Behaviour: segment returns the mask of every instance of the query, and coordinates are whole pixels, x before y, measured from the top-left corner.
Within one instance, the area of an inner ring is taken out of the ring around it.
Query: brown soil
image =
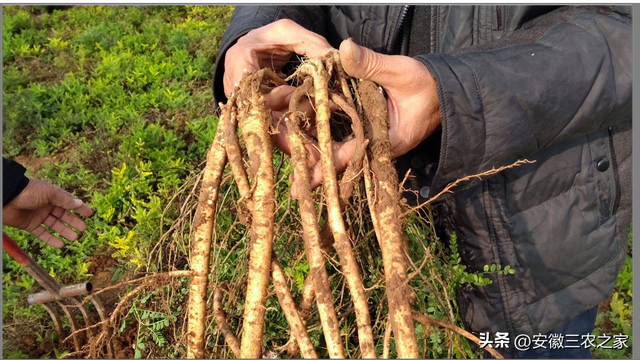
[[[104,189],[108,186],[107,181],[111,180],[111,171],[114,167],[116,165],[115,158],[120,140],[116,138],[112,138],[107,136],[101,136],[99,132],[86,133],[86,141],[93,143],[96,147],[82,155],[80,159],[82,166],[96,175],[102,180],[99,184],[96,190],[100,190]],[[95,137],[100,137],[99,141],[94,140]]]
[[[52,355],[54,347],[57,346],[54,336],[55,331],[52,329],[44,334],[44,338],[40,342],[34,334],[34,327],[39,325],[29,322],[3,326],[3,358],[11,357],[13,351],[20,351],[32,358],[40,358]]]
[[[14,160],[22,165],[28,169],[28,176],[33,176],[39,172],[40,170],[44,168],[45,164],[52,163],[57,163],[62,161],[67,158],[72,151],[72,148],[67,148],[62,151],[51,156],[39,157],[31,154],[21,155],[16,156]]]
[[[90,264],[88,270],[89,273],[94,275],[90,278],[94,291],[114,285],[112,269],[116,267],[115,260],[111,255],[112,251],[88,258]],[[122,293],[126,292],[127,287],[123,287],[102,293],[99,296],[108,314],[113,311]],[[130,276],[128,272],[119,277],[117,282],[127,281]]]
[[[22,57],[16,57],[15,64],[20,70],[24,70],[23,73],[26,76],[25,83],[57,83],[63,79],[70,69],[58,67],[52,63],[44,63],[40,58]],[[71,57],[65,53],[61,55],[66,58],[67,62],[74,61]]]
[[[128,326],[123,332],[123,333],[113,338],[112,343],[114,347],[115,357],[117,359],[133,359],[135,354],[132,346],[136,343],[137,330],[135,326]]]
[[[611,320],[607,318],[605,318],[605,320],[598,327],[601,329],[603,333],[612,333],[612,330],[615,326]],[[600,313],[607,312],[611,310],[611,302],[613,295],[612,295],[607,299],[598,305],[598,313]]]
[[[113,150],[117,149],[117,140],[112,140],[107,143],[103,143],[93,150],[83,154],[78,151],[77,147],[73,146],[69,146],[61,151],[49,156],[39,157],[31,153],[22,154],[15,157],[14,160],[27,168],[27,176],[37,178],[40,171],[48,164],[61,163],[65,161],[69,161],[73,164],[77,164],[97,175],[102,180],[95,190],[102,190],[109,184],[105,183],[110,179],[111,171],[113,167],[112,159],[113,157],[108,150]],[[69,187],[67,184],[66,190],[85,200],[89,196],[81,187]],[[94,133],[88,133],[86,136],[88,141],[92,141],[93,137],[98,136]]]

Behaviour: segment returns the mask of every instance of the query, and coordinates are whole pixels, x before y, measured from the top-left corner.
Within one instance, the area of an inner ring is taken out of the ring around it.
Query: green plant
[[[629,250],[623,267],[618,277],[613,295],[609,299],[600,305],[593,334],[596,338],[601,335],[614,335],[621,334],[628,335],[627,347],[619,349],[608,349],[604,347],[592,349],[592,355],[596,358],[630,358],[632,354],[632,345],[633,335],[632,322],[633,304],[632,281],[633,274],[632,247],[632,226],[630,226],[628,240]]]
[[[167,314],[160,312],[141,308],[137,305],[145,305],[153,296],[153,292],[145,295],[139,299],[135,300],[129,311],[125,316],[118,331],[121,335],[125,329],[134,319],[137,323],[137,329],[136,342],[134,346],[134,355],[136,359],[143,358],[143,352],[147,347],[147,340],[152,340],[157,347],[164,348],[167,344],[167,340],[163,331],[170,327],[170,324],[176,320],[176,316],[172,314]]]
[[[180,187],[195,175],[216,129],[217,119],[211,107],[212,89],[206,85],[210,78],[219,40],[228,23],[233,6],[104,6],[42,7],[3,6],[3,156],[14,157],[28,168],[28,175],[49,181],[79,196],[93,207],[97,214],[87,220],[88,229],[80,239],[59,250],[45,246],[29,234],[7,228],[3,229],[47,270],[52,270],[60,283],[69,284],[87,280],[98,265],[94,258],[106,252],[115,254],[116,261],[112,268],[113,279],[127,278],[135,271],[154,271],[170,265],[165,261],[149,261],[149,252],[178,215],[179,207],[169,201]],[[22,330],[32,332],[34,328],[51,329],[50,320],[43,307],[26,305],[26,296],[38,289],[31,277],[12,259],[3,254],[3,319],[5,324],[20,324]],[[3,331],[5,354],[21,345],[18,331]],[[31,357],[54,355],[31,350]],[[170,352],[165,348],[145,351]],[[177,266],[186,267],[185,261]]]

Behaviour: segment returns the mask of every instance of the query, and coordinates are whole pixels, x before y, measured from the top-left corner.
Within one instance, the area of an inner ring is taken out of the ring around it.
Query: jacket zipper
[[[608,128],[607,136],[605,139],[605,144],[607,151],[607,155],[610,163],[611,179],[610,177],[611,195],[610,194],[611,200],[609,211],[610,211],[610,215],[614,215],[617,211],[618,206],[620,198],[617,179],[617,168],[618,164],[615,163],[615,153],[614,153],[612,137],[613,136],[612,127]]]
[[[395,47],[401,34],[402,26],[405,19],[407,15],[409,9],[409,5],[402,5],[402,7],[396,28],[388,49],[387,50],[387,54],[391,54]]]
[[[503,13],[501,4],[496,6],[497,24],[497,30],[502,30],[503,24],[502,13]]]

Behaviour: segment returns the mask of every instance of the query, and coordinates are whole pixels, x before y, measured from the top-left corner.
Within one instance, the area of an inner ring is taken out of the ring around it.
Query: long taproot
[[[358,83],[358,91],[362,100],[364,115],[364,130],[369,142],[369,151],[370,164],[373,177],[366,188],[369,193],[373,190],[376,196],[367,195],[377,237],[382,251],[385,273],[386,290],[392,329],[398,352],[399,358],[417,358],[419,355],[410,299],[411,290],[408,284],[407,277],[406,261],[404,260],[402,230],[399,185],[397,174],[392,162],[388,129],[389,124],[386,100],[379,87],[371,81],[365,80]]]
[[[271,257],[273,245],[275,210],[274,175],[273,158],[273,146],[269,130],[271,122],[271,114],[265,99],[254,91],[247,100],[248,112],[246,117],[240,119],[240,124],[245,142],[250,163],[251,172],[254,176],[255,189],[252,197],[254,209],[252,215],[251,238],[251,244],[243,327],[241,342],[241,358],[258,358],[262,357],[263,335],[268,288],[271,272]]]
[[[224,131],[221,125],[217,131],[213,142],[208,152],[206,165],[204,171],[194,223],[194,236],[192,246],[191,262],[190,266],[193,273],[190,283],[190,291],[188,309],[187,358],[204,358],[204,345],[206,310],[206,295],[208,283],[210,253],[215,213],[222,176],[226,162],[226,153],[224,147]],[[221,120],[220,124],[225,121]]]
[[[311,79],[307,78],[302,86],[295,91],[290,105],[292,109],[291,119],[284,119],[288,130],[287,139],[290,146],[293,165],[296,178],[297,195],[303,229],[303,238],[307,257],[310,267],[309,277],[312,281],[318,309],[330,358],[345,358],[343,344],[340,335],[338,322],[326,269],[325,258],[322,252],[320,241],[319,223],[316,214],[315,207],[310,186],[310,173],[307,158],[307,151],[302,140],[302,136],[299,125],[300,117],[296,107],[300,98],[311,86]],[[308,315],[307,305],[300,308]],[[295,346],[290,352],[295,352]]]
[[[340,204],[338,183],[333,156],[330,123],[331,112],[329,106],[329,89],[328,85],[330,74],[320,59],[309,59],[298,68],[298,72],[302,75],[307,75],[313,78],[315,96],[316,124],[318,135],[318,143],[321,155],[321,160],[324,188],[328,213],[328,219],[334,238],[334,246],[340,258],[341,267],[349,288],[354,304],[360,349],[363,358],[376,358],[371,321],[367,299],[362,279],[352,246],[345,227]]]

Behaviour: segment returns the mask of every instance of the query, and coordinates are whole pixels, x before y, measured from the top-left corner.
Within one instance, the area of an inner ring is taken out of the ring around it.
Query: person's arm
[[[570,7],[533,21],[523,29],[490,44],[467,48],[456,54],[434,53],[412,57],[379,54],[345,39],[340,46],[341,62],[346,72],[356,78],[373,80],[386,90],[390,124],[389,135],[394,158],[403,155],[433,135],[438,126],[442,126],[441,146],[437,171],[431,184],[431,194],[436,193],[457,179],[509,164],[526,157],[545,147],[608,127],[631,117],[631,19],[616,12],[608,12],[592,7]],[[348,140],[335,146],[334,155],[337,171],[343,171],[356,149],[355,140]],[[311,174],[313,188],[322,181],[320,163],[314,163]]]
[[[52,231],[73,242],[78,239],[78,234],[73,229],[82,232],[87,228],[83,220],[70,211],[74,211],[85,217],[91,216],[93,212],[84,202],[65,191],[44,181],[36,179],[30,180],[24,175],[26,169],[17,163],[3,158],[3,225],[9,226],[28,231],[44,242],[59,249],[65,245],[60,238],[55,236]]]
[[[8,160],[3,157],[3,207],[12,200],[28,185],[29,181],[28,177],[25,175],[26,169],[17,162]]]
[[[470,48],[456,54],[434,53],[415,57],[425,65],[436,80],[442,126],[442,147],[437,172],[432,184],[432,191],[437,192],[450,182],[462,177],[512,163],[541,149],[568,139],[604,129],[631,116],[632,60],[632,32],[631,19],[618,13],[591,7],[570,7],[537,20],[527,28],[487,45]]]
[[[314,33],[324,36],[326,31],[325,14],[324,9],[320,6],[237,6],[233,14],[228,28],[222,37],[219,51],[214,68],[213,83],[214,96],[217,102],[226,102],[227,98],[225,92],[224,80],[226,53],[238,40],[252,30],[257,29],[281,19],[288,19],[292,20],[301,26]],[[295,37],[295,33],[283,34],[282,42],[285,42],[287,37]]]

